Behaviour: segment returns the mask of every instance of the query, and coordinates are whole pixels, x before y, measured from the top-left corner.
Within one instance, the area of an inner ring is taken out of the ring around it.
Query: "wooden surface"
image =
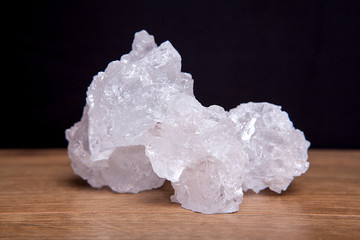
[[[360,239],[360,151],[311,150],[309,154],[310,168],[306,174],[295,179],[286,192],[280,195],[267,190],[257,194],[250,192],[246,193],[239,212],[231,214],[204,215],[183,209],[177,204],[171,203],[169,198],[173,191],[168,181],[161,189],[132,194],[117,194],[107,188],[93,189],[84,181],[73,174],[65,149],[57,150],[0,150],[0,239],[143,239]]]

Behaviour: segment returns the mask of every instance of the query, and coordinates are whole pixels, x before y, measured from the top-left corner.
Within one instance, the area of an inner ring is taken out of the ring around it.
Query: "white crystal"
[[[129,54],[122,56],[121,60],[111,62],[104,72],[100,72],[94,78],[87,92],[86,104],[81,121],[66,131],[66,136],[69,142],[68,150],[74,171],[94,187],[108,186],[116,192],[130,192],[135,193],[143,190],[160,187],[165,180],[158,177],[153,171],[149,160],[146,156],[142,136],[145,131],[164,119],[169,99],[175,94],[182,93],[193,96],[193,81],[190,74],[181,73],[181,57],[168,40],[157,47],[152,36],[143,30],[135,34],[132,50]]]
[[[146,148],[146,153],[152,163],[154,171],[161,177],[170,180],[175,191],[172,201],[181,203],[182,207],[195,211],[205,213],[221,213],[238,211],[243,196],[242,187],[245,168],[247,161],[247,156],[237,138],[234,122],[229,119],[225,110],[218,106],[203,107],[194,97],[178,93],[170,102],[166,117],[143,136]]]
[[[150,160],[154,170],[158,175],[171,181],[175,191],[172,201],[180,203],[184,208],[203,213],[222,213],[238,211],[242,198],[242,188],[246,190],[251,189],[257,192],[268,187],[272,190],[279,193],[286,189],[295,176],[299,176],[308,169],[307,152],[309,145],[302,132],[294,128],[286,112],[280,111],[281,107],[267,103],[252,103],[242,104],[228,113],[218,106],[203,107],[194,97],[178,94],[170,102],[168,111],[164,119],[144,135],[146,153]]]
[[[229,116],[236,125],[236,129],[237,135],[249,158],[249,164],[247,168],[243,187],[244,191],[251,189],[257,193],[261,190],[268,187],[273,191],[279,193],[287,188],[295,176],[299,176],[305,172],[309,166],[307,151],[310,144],[305,138],[303,133],[299,130],[295,129],[286,112],[281,111],[281,107],[268,103],[251,103],[241,104],[237,108],[230,110]]]
[[[65,132],[69,143],[68,149],[74,171],[94,187],[108,186],[116,192],[136,192],[161,186],[166,178],[171,182],[175,191],[170,200],[180,203],[184,208],[208,214],[234,212],[238,210],[243,197],[243,189],[258,192],[268,187],[272,190],[279,193],[287,188],[295,176],[299,176],[308,170],[307,151],[310,144],[300,130],[295,129],[286,112],[281,111],[281,107],[267,103],[251,103],[242,104],[228,112],[219,106],[204,107],[193,96],[193,81],[190,74],[181,73],[181,57],[168,41],[157,47],[152,36],[144,31],[136,33],[131,52],[123,56],[120,61],[111,62],[105,71],[95,76],[87,92],[87,101],[81,121]]]

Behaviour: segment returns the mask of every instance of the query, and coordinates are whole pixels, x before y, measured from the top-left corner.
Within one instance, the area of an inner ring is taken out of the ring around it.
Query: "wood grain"
[[[94,189],[72,172],[65,149],[39,150],[0,150],[0,239],[169,239],[360,239],[360,151],[330,150],[311,150],[309,154],[310,168],[306,174],[294,180],[286,192],[280,195],[267,190],[257,194],[250,192],[246,193],[239,212],[231,214],[204,215],[183,209],[177,204],[171,203],[169,198],[173,191],[168,182],[160,189],[133,194],[120,194],[112,192],[108,188]]]

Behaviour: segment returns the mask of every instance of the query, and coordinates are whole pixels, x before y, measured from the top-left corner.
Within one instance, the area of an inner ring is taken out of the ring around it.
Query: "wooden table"
[[[119,194],[111,191],[107,188],[94,189],[72,172],[65,149],[43,150],[0,150],[0,239],[48,239],[52,238],[65,239],[231,239],[360,239],[360,151],[330,150],[311,150],[309,154],[310,168],[306,174],[294,180],[286,192],[280,195],[267,190],[257,194],[250,192],[246,193],[239,212],[231,214],[204,215],[183,209],[177,204],[171,203],[169,198],[173,191],[168,181],[161,189],[132,194]]]

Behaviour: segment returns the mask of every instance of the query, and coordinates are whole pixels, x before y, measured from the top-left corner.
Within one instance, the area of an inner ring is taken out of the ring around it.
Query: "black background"
[[[198,100],[204,105],[219,104],[227,110],[243,102],[254,101],[265,101],[281,105],[288,113],[296,128],[303,130],[312,147],[331,148],[359,148],[360,99],[359,95],[360,65],[360,1],[37,1],[17,2],[3,9],[6,15],[3,20],[4,30],[3,61],[1,87],[1,123],[2,129],[0,147],[65,147],[64,130],[80,119],[85,102],[86,90],[94,75],[104,70],[109,62],[130,51],[134,32],[145,29],[154,36],[157,44],[169,39],[183,57],[183,71],[191,73],[195,81],[194,91]]]

